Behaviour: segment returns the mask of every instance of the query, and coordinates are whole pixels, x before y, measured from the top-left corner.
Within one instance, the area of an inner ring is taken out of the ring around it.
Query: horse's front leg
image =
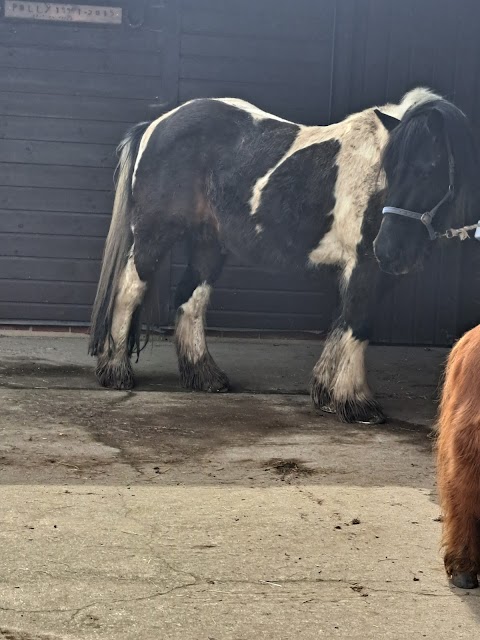
[[[379,269],[373,257],[368,256],[358,260],[349,277],[344,277],[345,285],[342,290],[342,312],[327,340],[321,356],[314,369],[311,391],[313,403],[318,409],[336,413],[341,422],[376,424],[383,422],[385,418],[380,406],[374,399],[367,382],[365,364],[365,352],[370,338],[372,317],[379,275]]]

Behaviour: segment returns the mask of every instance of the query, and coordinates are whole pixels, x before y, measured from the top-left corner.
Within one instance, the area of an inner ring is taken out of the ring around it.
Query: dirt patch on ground
[[[274,459],[267,462],[265,469],[267,471],[271,470],[280,476],[282,480],[293,478],[297,479],[303,477],[314,475],[317,470],[307,467],[302,461],[293,459],[285,460]]]
[[[0,395],[3,408],[0,423],[4,437],[0,449],[0,482],[23,482],[46,483],[93,480],[107,483],[122,477],[125,483],[182,484],[222,484],[263,487],[283,482],[293,483],[422,486],[433,477],[432,441],[426,428],[397,423],[372,428],[339,424],[332,416],[324,416],[314,411],[308,398],[297,396],[203,395],[184,393],[126,393],[78,390],[2,389]]]

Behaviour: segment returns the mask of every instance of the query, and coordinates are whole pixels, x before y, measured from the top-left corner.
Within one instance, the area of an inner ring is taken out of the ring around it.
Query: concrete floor
[[[372,348],[370,355],[371,381],[391,419],[381,427],[344,426],[312,410],[306,391],[309,373],[322,347],[310,341],[216,339],[210,350],[229,374],[237,392],[229,395],[201,395],[182,392],[178,387],[173,345],[162,340],[147,348],[136,368],[140,387],[133,393],[111,392],[97,388],[83,337],[25,335],[1,336],[0,389],[0,638],[7,640],[107,639],[124,640],[221,640],[349,638],[469,638],[479,630],[480,602],[478,591],[463,592],[447,586],[439,553],[440,521],[435,497],[431,431],[439,375],[446,351],[437,349]]]

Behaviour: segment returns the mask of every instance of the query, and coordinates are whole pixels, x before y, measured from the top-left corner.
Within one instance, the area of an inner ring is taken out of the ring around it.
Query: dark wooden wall
[[[368,105],[399,99],[411,86],[426,84],[455,100],[479,127],[480,2],[473,0],[404,0],[395,3],[382,0],[159,0],[120,1],[99,3],[147,10],[147,18],[141,28],[18,22],[0,21],[0,317],[6,322],[88,322],[112,200],[113,150],[128,124],[149,117],[151,102],[176,103],[199,96],[240,96],[287,118],[307,123],[327,124]],[[445,344],[477,320],[480,308],[480,246],[454,244],[434,252],[423,273],[401,279],[378,313],[375,340],[388,343]],[[210,327],[324,331],[331,321],[338,301],[333,274],[321,272],[303,276],[288,273],[273,275],[230,260],[214,293],[208,320]],[[186,262],[182,247],[176,247],[164,269],[165,303],[169,300]]]
[[[235,95],[250,100],[285,117],[309,124],[338,121],[350,113],[374,104],[396,101],[412,86],[427,85],[456,101],[467,113],[478,130],[480,122],[480,39],[476,34],[480,20],[480,4],[475,0],[408,0],[393,3],[380,0],[301,0],[297,2],[214,0],[183,0],[181,20],[179,96],[181,100],[199,96]],[[468,246],[453,242],[443,249],[434,251],[423,273],[402,278],[377,311],[375,341],[390,343],[423,344],[448,344],[467,327],[477,322],[480,309],[480,296],[472,273],[480,274],[480,246],[473,242]],[[289,274],[274,277],[231,261],[227,266],[214,294],[209,319],[210,325],[247,328],[327,330],[339,302],[332,274],[322,272],[305,277]],[[172,265],[172,286],[178,281],[184,262],[181,250],[176,250]]]
[[[202,96],[231,96],[243,98],[290,119],[310,123],[331,121],[331,84],[335,23],[335,3],[329,0],[300,0],[296,3],[272,0],[237,2],[233,0],[183,0],[181,16],[179,95],[181,101]],[[272,275],[230,259],[214,291],[208,321],[210,326],[280,330],[321,330],[330,324],[336,297],[336,286],[333,278],[317,273],[304,276],[288,273]],[[171,282],[173,289],[181,276],[185,261],[180,247],[173,253]]]
[[[127,25],[117,26],[0,20],[0,316],[4,322],[87,323],[99,273],[100,258],[111,212],[115,148],[128,126],[146,117],[150,103],[176,100],[178,71],[169,53],[176,51],[176,12],[161,3],[150,3],[143,27],[133,29]],[[102,0],[101,5],[118,6],[117,2]]]

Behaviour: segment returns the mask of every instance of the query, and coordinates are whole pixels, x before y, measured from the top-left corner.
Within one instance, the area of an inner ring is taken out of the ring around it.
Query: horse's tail
[[[136,125],[129,130],[117,149],[119,160],[115,174],[116,182],[116,189],[111,222],[105,246],[100,277],[92,312],[89,347],[89,353],[94,356],[102,353],[105,343],[110,336],[115,297],[119,278],[126,264],[133,239],[130,223],[131,205],[132,205],[131,190],[132,176],[140,142],[149,123],[145,122]]]

